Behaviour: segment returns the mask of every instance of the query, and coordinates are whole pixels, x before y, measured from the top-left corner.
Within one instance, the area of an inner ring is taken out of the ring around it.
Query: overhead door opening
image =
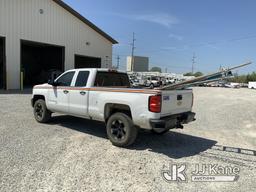
[[[28,41],[23,41],[22,39],[21,44],[21,70],[23,73],[23,83],[24,87],[30,87],[37,84],[46,83],[50,78],[55,78],[64,71],[64,56],[65,48],[60,46],[51,45]]]
[[[5,56],[5,39],[0,37],[0,89],[6,89],[6,71]]]
[[[76,69],[81,68],[101,68],[101,58],[93,57],[83,56],[79,55],[75,55],[75,67]]]

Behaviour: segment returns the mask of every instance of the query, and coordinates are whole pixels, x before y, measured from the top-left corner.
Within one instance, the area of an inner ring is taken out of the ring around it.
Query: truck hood
[[[39,88],[53,86],[47,83],[45,83],[43,84],[36,85],[32,88]]]

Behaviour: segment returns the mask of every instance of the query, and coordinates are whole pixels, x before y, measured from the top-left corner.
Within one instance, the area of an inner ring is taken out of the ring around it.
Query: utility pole
[[[220,71],[224,70],[223,69],[222,65],[220,65],[219,70]]]
[[[192,74],[194,74],[194,69],[196,61],[195,62],[196,57],[194,52],[193,54],[192,63]]]
[[[133,31],[133,37],[131,47],[132,45],[131,58],[131,71],[135,70],[134,69],[134,57],[135,43],[136,39],[135,38],[135,34]]]
[[[167,67],[166,69],[165,67],[165,73],[169,72],[168,71]]]
[[[118,54],[117,59],[117,69],[119,69],[120,61],[120,56]]]

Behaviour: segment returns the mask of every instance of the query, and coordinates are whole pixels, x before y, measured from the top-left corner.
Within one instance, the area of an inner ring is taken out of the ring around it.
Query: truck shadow
[[[81,118],[65,115],[60,115],[56,116],[53,116],[49,124],[58,125],[59,125],[66,128],[74,130],[91,135],[92,135],[106,139],[107,139],[107,136],[105,128],[105,124],[101,122],[89,120]]]
[[[144,150],[146,149],[152,152],[164,154],[170,157],[171,158],[179,159],[180,158],[192,156],[196,155],[213,147],[217,142],[217,141],[185,134],[176,132],[175,131],[171,131],[163,135],[158,135],[154,134],[149,131],[144,131],[144,130],[140,132],[136,141],[130,148],[136,150]]]
[[[216,141],[194,136],[189,135],[176,132],[172,131],[163,135],[157,135],[145,130],[141,130],[139,133],[137,138],[134,144],[127,148],[129,150],[148,150],[152,152],[157,153],[163,154],[171,158],[179,158],[193,156],[208,149],[213,147],[217,143]],[[75,130],[84,133],[107,139],[107,136],[104,123],[93,121],[64,115],[62,116],[56,116],[52,118],[50,124],[59,125],[69,129]]]

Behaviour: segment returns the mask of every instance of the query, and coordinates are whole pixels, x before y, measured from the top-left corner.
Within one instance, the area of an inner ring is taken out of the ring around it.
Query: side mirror
[[[57,83],[53,80],[55,79],[49,79],[48,82],[48,84],[53,86],[57,86]]]

